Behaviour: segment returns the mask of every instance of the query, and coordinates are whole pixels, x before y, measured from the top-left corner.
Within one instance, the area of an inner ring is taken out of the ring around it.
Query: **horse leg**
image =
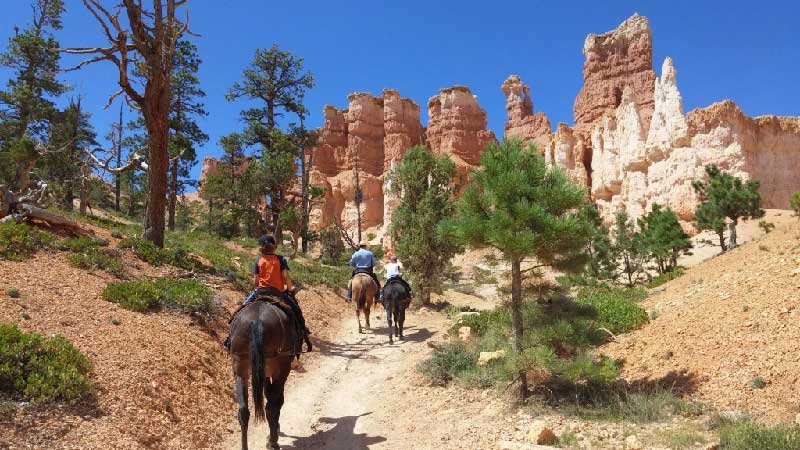
[[[386,311],[389,331],[389,339],[390,343],[394,343],[393,342],[392,313],[392,309],[390,303],[388,299],[384,298],[384,305],[386,306],[385,311]]]
[[[246,377],[244,377],[239,373],[235,373],[235,385],[236,399],[239,406],[238,413],[238,418],[241,429],[241,446],[242,450],[248,450],[248,440],[247,436],[250,413],[248,408],[247,387]]]
[[[363,334],[361,321],[360,318],[360,309],[357,304],[356,307],[356,312],[358,324],[358,330],[359,334]]]
[[[366,302],[365,305],[364,311],[366,326],[367,329],[371,329],[370,320],[370,312],[371,306],[369,302]]]
[[[268,444],[268,448],[272,450],[276,450],[280,448],[278,441],[280,433],[280,415],[282,407],[284,403],[284,392],[285,384],[291,369],[291,358],[282,358],[279,364],[278,375],[272,378],[271,382],[268,387],[267,398],[267,406],[266,413],[270,431]]]
[[[396,319],[397,321],[399,340],[404,340],[403,331],[405,316],[405,308],[401,305],[398,306],[397,317]]]

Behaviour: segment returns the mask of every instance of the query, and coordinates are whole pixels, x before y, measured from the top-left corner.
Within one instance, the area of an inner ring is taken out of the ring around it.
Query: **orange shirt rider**
[[[268,287],[272,287],[281,292],[292,289],[292,281],[289,272],[289,267],[287,261],[283,256],[272,254],[260,255],[255,262],[253,272],[253,282],[256,288]]]

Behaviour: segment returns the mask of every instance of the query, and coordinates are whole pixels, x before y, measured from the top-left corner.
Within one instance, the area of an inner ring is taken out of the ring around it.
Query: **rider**
[[[253,270],[253,283],[255,287],[241,305],[246,305],[257,298],[259,292],[263,290],[274,290],[281,294],[284,302],[290,306],[304,333],[303,338],[307,345],[308,351],[312,350],[312,346],[308,336],[310,332],[306,326],[302,311],[294,295],[295,291],[289,271],[288,263],[283,256],[275,254],[276,244],[275,238],[269,235],[264,235],[259,240],[261,253],[255,262]],[[226,341],[226,346],[229,346],[229,341]]]
[[[345,297],[347,302],[352,299],[352,293],[351,289],[352,283],[352,277],[359,273],[365,273],[371,276],[377,286],[375,300],[380,302],[380,287],[381,285],[374,271],[375,258],[373,253],[367,249],[367,242],[363,240],[359,244],[359,249],[353,253],[349,262],[353,269],[350,282],[349,281]]]
[[[406,289],[410,297],[412,294],[411,287],[402,276],[402,264],[399,263],[397,256],[393,255],[390,258],[390,263],[385,266],[386,275],[386,284],[392,281],[396,281],[401,283]]]

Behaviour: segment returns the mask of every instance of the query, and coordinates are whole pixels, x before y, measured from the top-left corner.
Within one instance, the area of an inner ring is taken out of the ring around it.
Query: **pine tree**
[[[169,230],[175,230],[175,218],[178,196],[184,193],[186,187],[195,184],[187,180],[191,170],[197,163],[197,154],[195,146],[200,145],[208,141],[208,135],[201,131],[196,118],[208,115],[201,100],[206,94],[199,86],[199,81],[197,73],[202,62],[197,54],[197,47],[189,41],[182,40],[177,43],[174,58],[171,88],[170,128],[172,132],[170,136],[170,160],[168,194],[167,225]]]
[[[284,180],[292,177],[295,172],[294,165],[286,166],[287,152],[293,160],[298,154],[298,140],[287,138],[293,134],[281,131],[277,120],[287,114],[294,114],[302,120],[305,114],[305,109],[302,104],[306,91],[314,87],[314,80],[312,74],[304,68],[303,59],[281,50],[277,44],[268,49],[258,49],[250,66],[243,71],[243,79],[232,86],[227,95],[228,100],[233,101],[243,99],[264,103],[259,107],[247,109],[241,112],[241,116],[246,125],[245,135],[248,145],[260,145],[262,150],[262,161],[274,159],[274,163],[265,162],[265,169],[269,170],[273,180]],[[282,237],[280,219],[281,210],[286,206],[286,196],[288,184],[274,184],[269,191],[271,218],[276,238],[280,243]],[[290,173],[287,177],[274,172],[278,167],[286,168]]]
[[[675,212],[668,208],[663,208],[658,204],[654,202],[650,212],[638,220],[644,250],[650,258],[656,262],[658,272],[662,274],[674,270],[677,266],[678,257],[685,254],[689,254],[693,246],[688,235],[681,226]]]
[[[431,293],[440,290],[444,269],[453,257],[462,248],[456,241],[437,234],[437,229],[443,221],[452,217],[455,211],[452,195],[451,181],[455,172],[454,163],[445,155],[437,156],[424,146],[415,146],[405,154],[395,176],[393,187],[400,201],[393,215],[391,227],[392,238],[397,254],[409,271],[423,304],[429,304]]]
[[[72,210],[76,190],[79,195],[81,213],[85,215],[88,204],[91,180],[94,170],[93,162],[88,158],[86,151],[92,147],[97,146],[96,135],[90,121],[91,115],[82,110],[80,98],[76,102],[73,98],[63,112],[58,113],[54,116],[50,126],[49,140],[52,146],[60,148],[60,151],[46,154],[41,158],[41,176],[49,182],[52,190],[60,194],[62,206],[67,210]]]
[[[12,190],[23,190],[28,186],[30,173],[44,154],[47,147],[40,144],[47,139],[51,121],[58,112],[54,104],[55,99],[66,91],[66,86],[57,80],[60,57],[58,51],[59,45],[52,32],[62,29],[61,16],[65,10],[62,0],[35,0],[32,4],[32,23],[22,31],[15,27],[15,34],[9,40],[7,51],[0,55],[0,66],[10,70],[13,75],[8,79],[6,91],[0,91],[0,183],[7,183]]]
[[[585,271],[586,275],[597,280],[609,280],[613,281],[618,278],[617,261],[617,255],[612,244],[608,227],[604,224],[597,208],[593,203],[586,203],[581,210],[581,219],[590,225],[588,238],[586,245],[586,254],[588,258]]]
[[[564,172],[557,168],[549,169],[533,144],[525,147],[521,140],[509,139],[499,144],[489,143],[481,157],[481,166],[471,174],[472,179],[457,204],[457,218],[445,227],[446,234],[452,234],[473,247],[489,246],[498,249],[511,266],[512,283],[511,296],[512,326],[512,349],[517,354],[521,353],[523,342],[522,294],[523,262],[528,258],[535,258],[535,264],[525,271],[547,266],[567,271],[578,271],[583,267],[587,239],[590,233],[590,225],[581,218],[579,211],[585,200],[585,190],[569,181]],[[520,368],[520,397],[527,397],[527,381],[524,368]]]
[[[800,217],[800,192],[795,192],[792,196],[790,200],[790,208],[793,210],[796,217]]]
[[[713,230],[718,236],[723,253],[730,248],[735,248],[737,244],[736,227],[739,221],[763,217],[765,212],[760,206],[759,182],[754,180],[744,181],[740,178],[722,171],[715,165],[706,166],[707,181],[695,181],[691,184],[698,195],[701,202],[695,213],[695,225],[701,230]],[[729,242],[726,248],[724,237],[724,228],[727,222],[729,234]]]
[[[613,250],[621,265],[620,271],[625,283],[629,287],[633,287],[647,277],[645,266],[647,259],[647,255],[644,246],[641,234],[635,229],[635,224],[629,217],[625,211],[621,209],[615,216],[615,228]]]

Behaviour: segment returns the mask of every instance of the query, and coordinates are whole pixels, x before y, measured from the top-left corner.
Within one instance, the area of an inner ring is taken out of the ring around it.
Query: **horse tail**
[[[257,320],[252,323],[250,341],[251,377],[253,401],[255,412],[255,422],[264,421],[266,417],[265,413],[264,398],[264,387],[266,383],[265,376],[265,367],[263,351],[264,329],[263,321]]]
[[[366,296],[365,291],[367,290],[362,287],[359,290],[358,294],[357,303],[358,308],[361,309],[365,308],[366,302]]]

